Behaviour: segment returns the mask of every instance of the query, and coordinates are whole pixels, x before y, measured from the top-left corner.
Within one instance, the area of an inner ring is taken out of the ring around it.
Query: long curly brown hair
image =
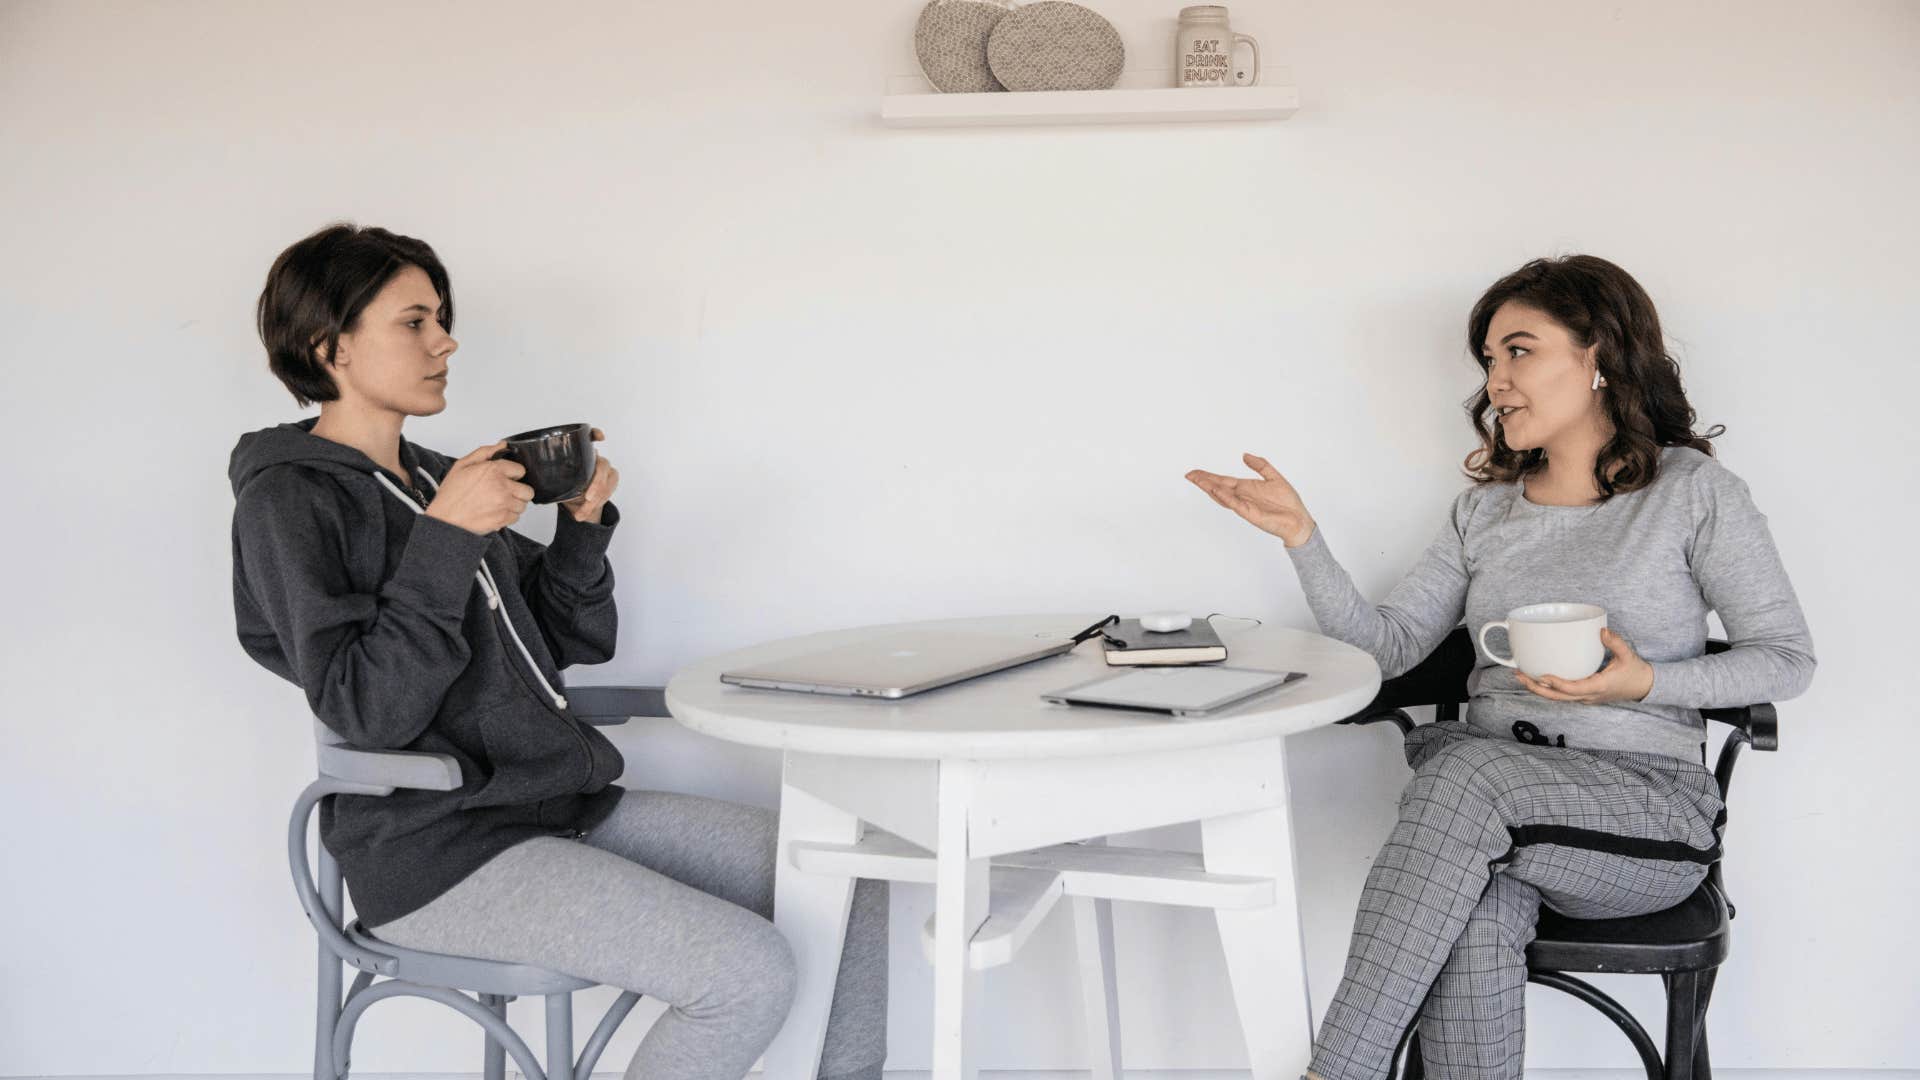
[[[1615,431],[1594,465],[1600,501],[1647,486],[1657,477],[1661,448],[1682,445],[1713,455],[1710,440],[1724,433],[1723,425],[1695,434],[1696,413],[1686,398],[1676,360],[1667,352],[1655,306],[1641,285],[1615,263],[1587,254],[1532,260],[1493,284],[1475,304],[1468,323],[1468,349],[1484,371],[1490,366],[1482,351],[1491,320],[1502,305],[1510,301],[1540,310],[1566,329],[1578,349],[1598,346],[1594,357],[1608,389],[1603,399]],[[1466,413],[1482,444],[1464,460],[1465,473],[1477,483],[1510,482],[1542,469],[1547,462],[1543,448],[1517,452],[1506,445],[1498,425],[1491,423],[1491,402],[1483,380],[1480,391],[1465,403]]]

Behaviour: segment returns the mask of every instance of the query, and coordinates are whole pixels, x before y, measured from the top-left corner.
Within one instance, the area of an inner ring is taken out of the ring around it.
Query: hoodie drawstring
[[[524,659],[527,666],[557,708],[566,710],[567,700],[549,684],[515,628],[502,603],[500,590],[483,556],[475,575],[487,600],[489,608],[497,612],[511,639]],[[383,472],[374,472],[374,477],[389,491],[417,514],[425,514],[424,508],[403,492]],[[424,468],[416,467],[416,471],[431,489],[437,492],[438,484]]]

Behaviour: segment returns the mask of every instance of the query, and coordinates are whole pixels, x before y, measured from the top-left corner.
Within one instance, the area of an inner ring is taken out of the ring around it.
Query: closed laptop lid
[[[840,688],[885,696],[900,696],[1024,663],[1071,649],[1072,640],[929,630],[901,632],[770,663],[722,673],[722,681],[791,684],[797,687]]]

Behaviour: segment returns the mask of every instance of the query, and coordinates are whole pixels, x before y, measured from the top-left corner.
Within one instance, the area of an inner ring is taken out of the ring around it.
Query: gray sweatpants
[[[1416,772],[1401,797],[1399,821],[1371,868],[1361,897],[1345,972],[1319,1029],[1310,1069],[1325,1080],[1384,1080],[1399,1040],[1418,1015],[1424,1063],[1433,1080],[1521,1080],[1525,1030],[1526,947],[1533,941],[1541,902],[1574,918],[1616,918],[1662,910],[1684,900],[1698,887],[1717,852],[1723,804],[1713,776],[1704,766],[1665,755],[1533,745],[1487,736],[1456,722],[1418,726],[1407,736],[1406,753]]]
[[[734,1080],[745,1075],[783,1025],[795,991],[795,960],[771,920],[777,835],[776,814],[759,808],[683,794],[628,791],[608,818],[582,839],[540,838],[511,847],[425,906],[371,932],[405,947],[535,965],[660,999],[670,1007],[648,1032],[626,1071],[627,1080]],[[880,1080],[886,1044],[888,883],[862,880],[855,887],[847,935],[825,1039],[820,1076]]]

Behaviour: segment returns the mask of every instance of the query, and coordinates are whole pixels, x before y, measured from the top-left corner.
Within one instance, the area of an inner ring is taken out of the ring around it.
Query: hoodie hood
[[[400,458],[409,476],[395,477],[357,449],[311,434],[317,418],[279,424],[242,435],[230,455],[229,478],[235,496],[262,473],[277,466],[290,465],[364,477],[376,473],[413,485],[417,480],[412,474],[417,467],[423,467],[436,479],[443,478],[450,463],[444,456],[401,439]]]

